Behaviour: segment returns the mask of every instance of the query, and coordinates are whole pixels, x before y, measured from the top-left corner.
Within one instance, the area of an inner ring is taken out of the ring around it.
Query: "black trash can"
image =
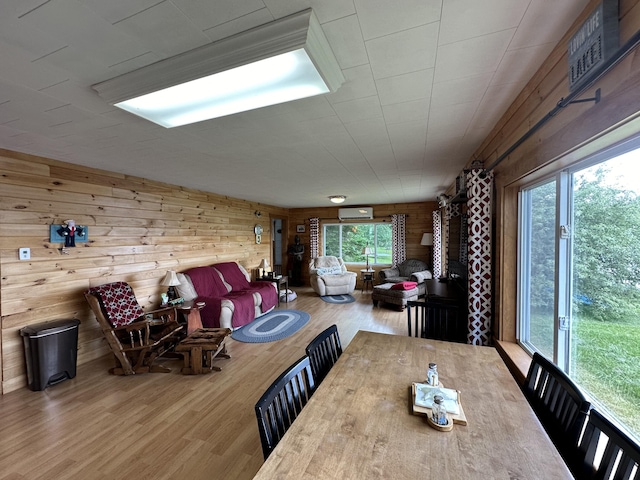
[[[67,379],[75,378],[76,373],[78,334],[78,328],[80,321],[76,319],[66,319],[46,322],[30,325],[20,330],[24,343],[27,371],[28,386],[31,390],[38,391]]]

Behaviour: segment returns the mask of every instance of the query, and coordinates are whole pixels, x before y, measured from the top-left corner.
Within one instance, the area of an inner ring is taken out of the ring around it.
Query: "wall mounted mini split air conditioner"
[[[357,207],[355,208],[340,208],[338,212],[338,217],[340,220],[357,219],[373,219],[373,207]]]

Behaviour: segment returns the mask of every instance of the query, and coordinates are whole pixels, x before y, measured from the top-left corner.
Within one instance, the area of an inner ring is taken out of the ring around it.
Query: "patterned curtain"
[[[315,217],[309,219],[310,223],[310,258],[313,259],[319,257],[319,218]]]
[[[394,266],[406,261],[406,214],[392,214],[392,263]]]
[[[433,244],[433,274],[434,278],[438,278],[442,276],[442,231],[441,212],[437,210],[433,212],[433,235],[434,239]]]
[[[483,179],[480,175],[482,168],[471,169],[467,174],[467,183],[468,243],[468,298],[469,326],[468,343],[475,345],[492,345],[492,312],[491,305],[492,301],[491,280],[492,276],[491,263],[492,256],[491,247],[491,211],[493,180],[493,175],[490,171]]]

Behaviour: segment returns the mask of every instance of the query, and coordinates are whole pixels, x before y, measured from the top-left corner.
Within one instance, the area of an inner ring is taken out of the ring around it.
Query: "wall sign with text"
[[[618,11],[618,0],[603,0],[595,9],[568,43],[568,65],[569,87],[570,91],[574,91],[590,79],[599,69],[615,52],[619,46]]]

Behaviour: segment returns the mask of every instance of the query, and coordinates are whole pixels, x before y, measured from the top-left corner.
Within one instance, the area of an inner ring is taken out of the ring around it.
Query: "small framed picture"
[[[296,230],[297,233],[304,233],[305,231],[305,225],[303,224],[299,225],[297,225]]]

